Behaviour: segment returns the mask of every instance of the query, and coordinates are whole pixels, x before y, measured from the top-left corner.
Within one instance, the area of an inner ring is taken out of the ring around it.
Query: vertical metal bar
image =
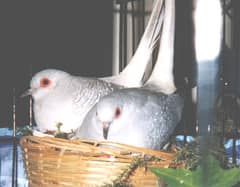
[[[117,0],[116,3],[119,4],[119,41],[119,72],[123,70],[127,64],[128,62],[128,47],[127,49],[128,43],[128,26],[127,22],[128,16],[128,2],[131,0]],[[133,5],[133,2],[132,3]]]
[[[139,41],[139,39],[141,35],[141,25],[142,21],[141,23],[142,20],[140,19],[141,17],[141,13],[140,15],[141,11],[141,0],[137,2],[137,11],[136,9],[137,13],[137,39],[138,37],[137,44]]]
[[[136,46],[135,39],[135,10],[134,1],[131,1],[131,11],[132,25],[132,54],[133,52],[132,56],[134,54]]]
[[[187,142],[187,136],[189,133],[188,129],[187,128],[190,123],[189,117],[188,114],[190,106],[189,101],[187,103],[186,100],[184,104],[185,104],[183,115],[183,131],[179,132],[182,133],[184,137],[185,138],[183,140],[185,145]],[[185,92],[183,94],[185,98],[191,98],[191,95],[190,90],[185,89]]]
[[[119,4],[115,1],[113,1],[113,52],[112,57],[113,61],[112,68],[112,75],[117,75],[119,73],[120,55],[120,44],[119,46],[120,38],[119,40],[120,35],[120,31],[119,26],[120,28],[120,19]]]
[[[16,160],[17,156],[16,158],[17,151],[16,153],[17,149],[16,151],[17,146],[16,135],[16,109],[15,92],[15,87],[13,90],[13,100],[12,109],[13,115],[12,113],[13,121],[13,134],[12,136],[13,146],[12,163],[12,187],[15,187],[17,182],[16,175],[16,168],[17,162]]]
[[[142,25],[142,29],[141,32],[142,30],[141,36],[143,32],[144,32],[145,24],[145,0],[142,0],[141,13]]]
[[[120,49],[119,56],[119,70],[122,71],[126,64],[127,60],[127,0],[121,0],[123,1],[119,1],[120,7],[120,37],[119,46],[120,44],[119,51]]]
[[[138,43],[141,37],[145,27],[145,5],[144,0],[139,0],[137,7],[138,19],[138,27],[137,32],[138,30],[138,36],[137,34],[138,39],[137,43]]]
[[[221,71],[222,69],[222,75],[221,80],[222,78],[220,94],[220,99],[223,100],[219,102],[222,102],[220,106],[221,107],[224,109],[225,107],[225,99],[224,95],[225,91],[224,87],[224,83],[226,79],[225,75],[224,74],[224,70],[225,62],[224,62],[220,65],[222,65]],[[223,0],[223,9],[224,11],[223,12],[223,45],[224,43],[223,47],[223,51],[224,53],[226,49],[225,44],[226,41],[226,0]],[[224,149],[225,130],[225,119],[226,117],[224,111],[223,114],[219,117],[221,117],[222,125],[222,130],[220,140],[220,146]]]
[[[234,114],[233,119],[235,127],[234,126],[233,140],[232,155],[232,160],[234,165],[238,164],[237,163],[237,150],[236,141],[238,137],[237,130],[238,132],[238,113],[239,113],[237,100],[237,98],[238,100],[237,95],[234,95],[233,101],[234,107],[233,105],[233,110]]]
[[[32,110],[33,105],[33,101],[31,95],[29,98],[29,126],[32,127],[33,125],[33,108]],[[31,78],[33,73],[32,70],[32,64],[30,64],[30,80]]]
[[[220,138],[220,145],[223,149],[224,148],[224,144],[225,134],[225,127],[226,115],[224,111],[221,116],[222,124],[222,136]],[[223,112],[226,104],[224,95],[223,94],[221,100],[222,98],[222,106],[219,106],[223,108]]]
[[[15,92],[15,88],[13,88],[13,100],[12,109],[13,115],[12,113],[13,117],[12,115],[13,119],[13,137],[16,137],[16,107]]]
[[[240,31],[240,27],[239,23],[240,17],[239,8],[240,4],[239,0],[232,0],[232,7],[233,15],[232,13],[233,31],[233,45],[234,55],[235,73],[235,90],[236,94],[239,93],[240,93],[240,88],[239,84],[240,78],[239,72],[240,70],[240,64],[239,66],[240,60],[240,53],[239,55],[240,49],[240,37],[239,35]]]
[[[19,186],[18,185],[18,141],[16,137],[15,141],[17,141],[15,143],[16,147],[15,148],[16,152],[15,159],[15,187]]]
[[[239,67],[240,57],[239,53],[240,45],[240,39],[239,34],[240,30],[239,23],[240,16],[238,8],[239,6],[239,1],[235,0],[232,0],[232,11],[233,9],[232,24],[233,24],[232,29],[233,36],[232,39],[233,44],[234,62],[234,67],[235,71],[234,74],[234,91],[236,99],[235,97],[234,100],[234,117],[235,131],[233,135],[233,141],[232,154],[232,158],[233,164],[236,164],[237,156],[236,148],[237,130],[237,120],[238,122],[237,115],[238,117],[237,111],[238,113],[237,104],[237,99],[236,94],[237,96],[240,91],[238,90],[240,89],[238,83],[239,85],[239,75],[240,65]]]
[[[194,17],[195,33],[195,45],[197,65],[197,84],[198,88],[197,95],[197,119],[199,127],[199,134],[203,138],[200,145],[200,150],[203,156],[203,160],[202,165],[204,171],[202,181],[202,186],[208,186],[209,173],[208,172],[208,165],[206,162],[207,155],[208,155],[210,139],[209,127],[211,128],[213,122],[214,110],[214,106],[218,95],[219,89],[219,77],[218,77],[222,35],[222,24],[221,5],[220,0],[196,0],[196,5]],[[212,16],[211,18],[208,16]]]
[[[237,161],[237,154],[236,147],[237,149],[236,144],[236,138],[234,135],[233,139],[232,150],[232,164],[235,165],[236,165]]]
[[[206,31],[210,25],[206,19],[203,23],[205,12],[201,12],[203,8],[203,4],[211,7],[208,7],[208,11],[210,14],[210,8],[214,8],[213,4],[215,4],[218,8],[221,0],[214,0],[214,3],[212,3],[208,4],[208,0],[197,0],[197,5],[199,1],[200,9],[198,13],[197,17],[195,21],[195,35],[199,38],[195,40],[197,60],[197,83],[198,87],[197,98],[198,98],[197,103],[197,116],[199,127],[199,133],[204,136],[209,134],[209,124],[211,128],[213,120],[213,109],[219,89],[219,76],[218,78],[221,47],[221,41],[217,41],[222,39],[222,26],[221,21],[222,23],[221,15],[218,15],[221,10],[214,10],[217,12],[211,12],[211,14],[217,14],[214,16],[220,20],[210,20],[218,25],[213,26],[215,32],[211,31],[210,36],[219,35],[219,37],[215,37],[211,42],[213,43],[211,47],[208,50],[207,41],[213,39],[202,33],[202,31]],[[203,43],[201,40],[205,41],[205,47]]]
[[[123,1],[124,5],[123,3],[123,16],[124,20],[123,25],[124,26],[123,29],[124,27],[123,34],[123,40],[124,38],[123,44],[124,42],[123,49],[123,61],[122,65],[123,63],[122,69],[124,69],[124,68],[127,64],[127,42],[128,38],[127,27],[127,6],[128,2],[127,1]]]
[[[123,33],[122,35],[123,31],[123,7],[121,2],[119,2],[120,7],[119,10],[120,17],[119,24],[119,70],[121,73],[122,69],[123,58],[122,56],[123,50],[122,52],[123,46]]]
[[[32,97],[29,97],[29,126],[32,127],[33,127],[33,117],[32,110],[33,112],[32,107]]]

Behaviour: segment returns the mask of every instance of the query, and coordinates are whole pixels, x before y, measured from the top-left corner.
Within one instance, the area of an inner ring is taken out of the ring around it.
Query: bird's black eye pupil
[[[43,82],[44,85],[46,85],[50,82],[46,79],[44,79]]]
[[[118,118],[120,116],[121,112],[120,108],[118,106],[115,111],[115,118]]]
[[[50,80],[46,78],[42,78],[44,79],[41,79],[40,84],[41,87],[46,87],[50,84]]]

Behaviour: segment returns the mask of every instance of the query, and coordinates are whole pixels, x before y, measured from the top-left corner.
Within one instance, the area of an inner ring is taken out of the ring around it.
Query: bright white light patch
[[[194,14],[195,34],[195,45],[196,55],[198,63],[201,62],[214,59],[219,56],[221,46],[222,34],[222,10],[220,0],[196,0],[196,9]]]

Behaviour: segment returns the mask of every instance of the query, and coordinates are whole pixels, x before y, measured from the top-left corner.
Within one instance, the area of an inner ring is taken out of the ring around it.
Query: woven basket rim
[[[24,136],[20,138],[20,146],[21,146],[24,159],[24,163],[27,176],[31,185],[44,186],[48,185],[51,186],[93,186],[101,184],[112,184],[119,181],[134,184],[133,186],[153,186],[158,180],[154,174],[146,168],[151,167],[169,168],[170,167],[182,167],[173,160],[177,152],[169,152],[159,151],[143,148],[136,147],[124,144],[113,142],[90,140],[84,139],[72,140],[50,137]]]
[[[174,157],[176,153],[174,152],[168,152],[161,150],[155,150],[128,145],[114,142],[104,141],[99,141],[88,139],[80,139],[72,140],[52,137],[48,137],[28,136],[23,136],[20,140],[20,144],[23,148],[25,143],[30,141],[30,142],[46,146],[62,149],[64,150],[77,151],[81,150],[83,153],[88,154],[106,154],[114,156],[128,156],[137,155],[142,157],[145,156],[151,156],[159,158],[163,160],[172,160]]]

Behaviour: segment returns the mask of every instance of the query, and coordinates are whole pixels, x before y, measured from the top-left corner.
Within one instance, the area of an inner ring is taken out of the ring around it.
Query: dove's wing
[[[158,93],[155,93],[156,95],[153,94],[149,99],[149,106],[145,107],[145,111],[146,109],[148,113],[148,120],[150,120],[145,122],[148,123],[148,134],[147,132],[148,137],[145,138],[145,145],[153,149],[159,149],[163,147],[169,140],[169,138],[173,133],[175,128],[179,123],[181,119],[183,107],[183,101],[182,97],[177,94],[172,94],[166,95]]]
[[[176,94],[167,95],[160,93],[154,92],[149,90],[137,89],[122,89],[124,90],[119,90],[111,94],[112,95],[116,93],[121,94],[118,99],[121,97],[120,102],[124,105],[122,110],[122,116],[117,120],[112,122],[109,132],[107,141],[111,141],[118,142],[140,147],[144,147],[154,149],[158,149],[162,148],[172,134],[175,128],[180,121],[182,112],[183,104],[183,98]],[[107,100],[103,101],[107,103]],[[112,97],[110,96],[106,96],[106,97]]]
[[[72,113],[74,113],[79,119],[78,118],[79,124],[77,125],[81,126],[81,124],[85,116],[92,107],[94,104],[98,102],[100,98],[110,93],[115,90],[123,88],[121,86],[101,80],[94,78],[78,77],[74,77],[72,80],[72,89],[68,88],[68,90],[72,93],[69,93],[70,96],[72,100]]]

